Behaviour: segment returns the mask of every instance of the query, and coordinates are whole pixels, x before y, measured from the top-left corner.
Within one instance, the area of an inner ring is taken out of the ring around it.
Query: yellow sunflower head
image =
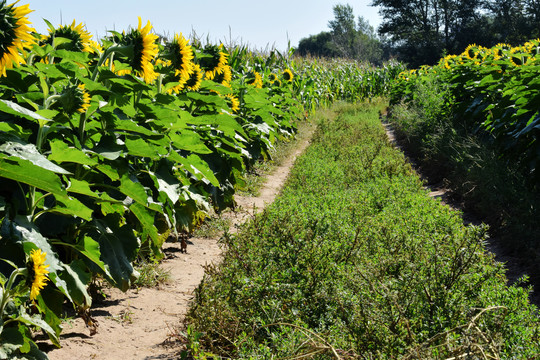
[[[232,94],[226,94],[225,96],[228,104],[231,109],[234,113],[237,113],[240,109],[240,104],[239,99]]]
[[[290,69],[285,69],[282,74],[284,80],[288,82],[292,82],[294,76]]]
[[[186,83],[185,86],[188,90],[195,91],[199,90],[202,82],[202,72],[201,67],[197,64],[195,64],[193,70],[193,71]]]
[[[158,53],[158,46],[156,42],[158,38],[157,35],[151,33],[152,26],[149,20],[143,28],[141,18],[139,17],[138,29],[133,29],[122,37],[122,38],[119,42],[123,45],[133,46],[133,57],[129,59],[129,63],[135,74],[143,78],[146,83],[151,83],[159,76],[154,70],[153,62]]]
[[[530,56],[527,50],[521,47],[515,47],[510,50],[510,54],[509,57],[510,61],[515,67],[519,67],[525,65],[526,65],[530,58]]]
[[[222,73],[224,69],[227,64],[227,54],[221,50],[223,50],[223,46],[222,44],[218,46],[214,45],[209,45],[205,46],[201,54],[199,59],[199,63],[201,68],[205,73],[205,79],[212,80],[217,75]]]
[[[479,49],[477,45],[475,44],[470,44],[465,50],[463,54],[466,57],[470,60],[475,60],[477,57],[479,53]]]
[[[30,287],[31,287],[30,296],[30,300],[35,300],[39,294],[41,290],[45,287],[47,279],[47,274],[50,272],[46,269],[50,265],[45,265],[46,257],[46,253],[41,251],[41,249],[33,249],[30,254],[30,258],[27,267],[29,275],[27,280]]]
[[[176,77],[184,79],[188,79],[193,70],[194,63],[193,62],[194,56],[192,47],[188,44],[188,40],[185,39],[182,34],[175,34],[174,38],[171,43],[166,45],[165,54],[165,58],[170,61],[170,66],[174,69]]]
[[[65,87],[57,103],[61,106],[63,112],[69,115],[77,113],[83,113],[89,108],[90,104],[90,96],[86,90],[84,84],[78,85],[69,85]]]
[[[230,66],[226,65],[221,73],[216,75],[213,79],[213,81],[214,81],[228,87],[230,87],[230,83],[232,79],[232,71]]]
[[[247,84],[251,85],[257,88],[262,88],[263,86],[262,76],[256,71],[251,71],[248,75],[247,80]]]
[[[58,49],[62,49],[80,52],[80,51],[94,53],[91,34],[84,29],[84,25],[81,23],[77,25],[74,19],[71,25],[60,26],[55,29],[49,29],[49,35],[44,42],[52,45],[54,38],[65,38],[71,40],[70,42],[62,43],[57,46]]]
[[[177,94],[185,88],[186,84],[190,78],[191,74],[186,77],[182,76],[182,73],[177,72],[177,73],[169,75],[164,78],[164,84],[171,83],[171,82],[178,83],[166,91],[170,94],[173,93],[173,92]]]
[[[272,73],[270,73],[268,77],[268,80],[271,84],[275,82],[278,78],[276,74]]]
[[[10,5],[6,5],[6,0],[0,1],[0,76],[6,76],[6,69],[25,62],[23,55],[26,49],[30,48],[35,42],[35,38],[30,34],[36,30],[28,26],[31,24],[26,17],[31,11],[27,5],[15,7],[16,2]]]

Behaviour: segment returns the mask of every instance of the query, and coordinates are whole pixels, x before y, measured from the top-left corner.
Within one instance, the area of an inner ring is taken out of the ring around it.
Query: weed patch
[[[508,287],[505,283],[504,269],[485,253],[486,226],[464,226],[458,213],[429,197],[401,153],[390,147],[377,114],[386,104],[380,100],[358,105],[339,105],[320,119],[311,145],[298,160],[280,197],[262,213],[235,235],[226,234],[221,240],[226,251],[221,265],[208,267],[206,277],[196,291],[196,300],[187,317],[186,324],[202,353],[235,358],[349,358],[378,359],[413,358],[531,358],[539,352],[539,325],[536,308],[528,303],[528,290],[517,286]]]

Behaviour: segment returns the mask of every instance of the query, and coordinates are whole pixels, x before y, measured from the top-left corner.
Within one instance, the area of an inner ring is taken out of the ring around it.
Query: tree
[[[409,1],[399,0],[373,0],[372,6],[379,6],[383,21],[378,30],[380,35],[387,36],[396,48],[401,58],[415,66],[434,63],[446,52],[453,52],[457,49],[463,47],[459,35],[476,24],[481,18],[481,0],[413,0]]]
[[[337,47],[339,52],[345,57],[354,58],[354,44],[356,36],[356,28],[354,15],[352,7],[349,4],[345,5],[335,5],[333,9],[335,19],[328,22],[328,25],[331,31],[333,38],[334,45]]]
[[[329,57],[334,57],[339,56],[333,45],[332,40],[332,34],[329,32],[322,32],[316,35],[311,35],[307,38],[304,38],[300,40],[298,48],[296,52],[301,56]]]
[[[297,51],[299,55],[304,56],[309,54],[314,56],[329,57],[339,57],[371,62],[377,64],[381,64],[383,51],[381,42],[378,38],[376,32],[366,19],[360,16],[356,23],[353,8],[348,4],[346,5],[335,5],[333,9],[334,17],[328,24],[330,31],[324,32],[301,39]]]

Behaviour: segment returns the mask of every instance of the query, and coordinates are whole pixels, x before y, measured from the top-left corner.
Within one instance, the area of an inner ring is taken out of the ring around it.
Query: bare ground
[[[203,278],[205,265],[220,262],[221,249],[218,244],[219,236],[212,238],[189,238],[187,253],[181,253],[180,243],[166,243],[164,249],[166,257],[161,266],[170,272],[170,281],[155,288],[130,289],[125,293],[113,288],[103,290],[106,296],[102,301],[96,301],[91,310],[91,317],[97,323],[96,333],[86,326],[80,317],[65,323],[60,342],[63,347],[59,349],[44,341],[38,342],[52,360],[93,359],[108,360],[127,359],[179,359],[179,350],[173,340],[194,296],[193,292]],[[308,147],[312,126],[298,142],[291,154],[269,175],[260,191],[260,195],[255,197],[243,196],[236,196],[237,207],[235,212],[227,214],[232,223],[230,231],[234,232],[237,225],[245,221],[257,211],[261,210],[268,204],[272,202],[282,187],[296,158]]]

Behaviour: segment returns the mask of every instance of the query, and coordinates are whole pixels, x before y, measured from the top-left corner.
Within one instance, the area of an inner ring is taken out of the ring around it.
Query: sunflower
[[[53,45],[54,38],[59,37],[65,38],[71,40],[71,42],[59,44],[56,48],[79,52],[81,51],[91,53],[95,53],[94,47],[96,43],[92,41],[91,34],[84,29],[83,23],[76,25],[76,21],[74,19],[71,25],[60,26],[53,30],[49,30],[50,34],[45,40],[45,43]]]
[[[6,69],[25,62],[21,54],[24,50],[30,48],[35,42],[35,38],[30,34],[36,30],[29,27],[30,23],[27,18],[26,15],[33,11],[26,5],[15,7],[16,2],[7,6],[5,0],[0,1],[0,75],[6,75]]]
[[[270,73],[268,77],[268,81],[272,84],[277,80],[278,80],[278,78],[276,74],[272,73]]]
[[[293,75],[290,69],[285,69],[282,74],[283,77],[285,81],[290,82],[292,82],[294,76]]]
[[[171,62],[171,65],[175,71],[175,76],[187,80],[191,74],[193,70],[194,65],[193,61],[194,57],[192,47],[188,45],[188,41],[184,38],[182,34],[175,34],[173,41],[169,44],[167,46],[168,53],[165,57]]]
[[[186,84],[190,78],[189,74],[187,78],[182,77],[180,73],[176,73],[166,77],[164,81],[166,83],[174,82],[178,83],[178,84],[168,89],[167,91],[170,95],[173,91],[177,94],[182,90],[185,88]]]
[[[253,71],[248,75],[248,79],[247,83],[250,85],[252,85],[257,88],[262,88],[263,84],[262,77],[257,71]]]
[[[50,265],[45,265],[46,253],[41,251],[41,249],[33,249],[30,254],[30,260],[27,266],[29,274],[28,281],[31,287],[30,298],[31,300],[35,300],[39,294],[41,290],[45,287],[47,279],[46,275],[50,272],[46,269]]]
[[[198,64],[194,64],[193,72],[190,76],[185,85],[187,89],[192,91],[196,91],[200,88],[202,80],[202,72],[201,68]]]
[[[222,51],[223,46],[222,44],[218,46],[214,45],[207,45],[204,49],[199,61],[201,68],[205,73],[205,79],[212,80],[217,75],[222,73],[224,69],[227,64],[227,54]]]
[[[226,65],[223,70],[222,73],[216,75],[213,79],[213,81],[214,81],[228,87],[230,87],[230,83],[232,79],[232,71],[230,66]]]
[[[62,93],[59,98],[58,103],[61,107],[64,112],[69,115],[76,113],[84,113],[90,106],[90,96],[85,88],[84,84],[80,84],[76,86],[74,85],[69,85],[65,87]]]
[[[80,107],[76,110],[80,113],[84,113],[90,106],[90,101],[91,99],[89,94],[86,90],[84,84],[79,84],[77,87],[81,96],[81,102]]]
[[[526,65],[530,58],[528,51],[524,48],[522,47],[515,47],[510,50],[510,54],[509,59],[512,64],[516,67]]]
[[[132,30],[121,38],[120,44],[133,46],[133,57],[129,59],[129,63],[135,74],[143,78],[146,83],[151,83],[159,76],[154,70],[152,62],[156,57],[158,53],[158,46],[156,42],[158,38],[155,34],[151,34],[152,26],[149,20],[146,26],[142,28],[142,21],[140,16],[139,19],[138,28]]]
[[[470,44],[465,50],[463,54],[462,54],[470,60],[475,60],[477,57],[479,53],[479,50],[476,44]]]
[[[232,94],[226,94],[225,96],[228,104],[233,112],[235,113],[239,111],[240,109],[240,104],[239,99]]]

